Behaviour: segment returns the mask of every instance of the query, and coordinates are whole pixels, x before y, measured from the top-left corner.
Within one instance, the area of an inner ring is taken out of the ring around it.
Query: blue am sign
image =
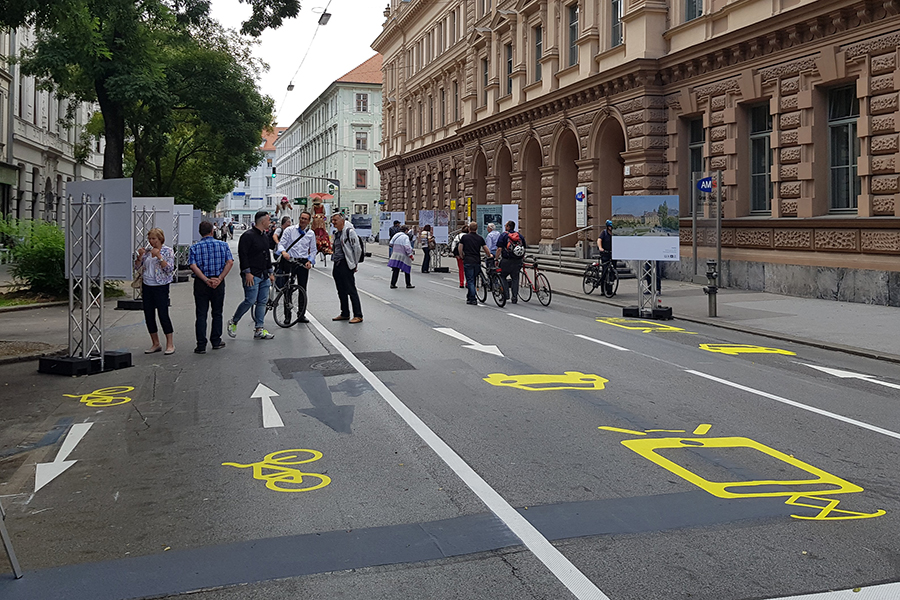
[[[713,177],[706,177],[697,181],[696,188],[701,192],[708,193],[712,193],[713,189]]]

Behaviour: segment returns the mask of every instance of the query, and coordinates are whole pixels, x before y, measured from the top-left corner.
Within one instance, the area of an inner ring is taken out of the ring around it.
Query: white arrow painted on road
[[[257,387],[250,398],[260,398],[262,407],[263,425],[264,428],[284,427],[284,424],[271,398],[280,395],[275,392],[263,384],[259,383]]]
[[[502,357],[503,355],[499,348],[495,345],[486,345],[480,344],[460,333],[450,328],[433,328],[437,331],[461,341],[465,344],[464,348],[470,349]]]
[[[73,424],[69,432],[64,440],[61,448],[53,462],[36,464],[35,483],[35,493],[77,462],[76,460],[65,460],[91,427],[93,423],[79,423]]]
[[[827,367],[801,363],[809,367],[840,378],[860,379],[872,383],[895,389],[900,389],[900,384],[896,384],[879,380],[875,378],[875,376],[851,372]]]

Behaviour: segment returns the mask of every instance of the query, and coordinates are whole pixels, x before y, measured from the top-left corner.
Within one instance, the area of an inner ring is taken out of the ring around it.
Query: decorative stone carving
[[[780,146],[790,146],[797,145],[799,140],[798,133],[795,129],[791,131],[781,132],[780,135]]]
[[[679,240],[681,245],[691,245],[692,242],[691,229],[682,227],[679,230]]]
[[[724,110],[726,102],[725,101],[725,96],[718,96],[713,98],[712,99],[710,104],[712,111]]]
[[[795,110],[799,105],[799,95],[792,95],[790,96],[786,96],[781,98],[780,105],[783,111]]]
[[[665,97],[666,106],[671,109],[681,111],[680,94],[673,94]]]
[[[793,94],[799,91],[800,84],[799,77],[789,77],[791,78],[782,79],[781,84],[781,93],[785,95]]]
[[[871,72],[876,75],[892,72],[896,69],[896,53],[891,53],[886,55],[876,56],[871,58]]]
[[[782,213],[785,216],[796,216],[798,211],[798,201],[794,200],[788,200],[786,199],[781,201]]]
[[[850,60],[854,58],[868,54],[879,54],[886,51],[894,51],[900,44],[900,32],[892,32],[892,33],[860,42],[845,45],[841,48],[845,53],[846,59]]]
[[[799,127],[801,123],[801,114],[798,110],[793,112],[787,113],[780,115],[780,127],[782,130],[793,129]]]
[[[735,246],[735,229],[722,229],[722,245],[727,246]]]
[[[800,59],[766,68],[760,69],[759,72],[763,82],[768,82],[780,78],[795,76],[803,72],[816,72],[816,56],[809,56]]]
[[[783,164],[800,162],[801,156],[801,148],[797,147],[790,147],[788,148],[782,148],[780,151],[780,157]]]
[[[739,78],[732,78],[697,87],[694,90],[698,98],[701,98],[711,96],[720,96],[730,92],[736,92],[740,91]]]
[[[898,107],[898,93],[892,93],[877,96],[873,96],[870,100],[870,113],[874,115],[877,114],[883,114],[896,111]]]
[[[546,208],[546,207],[541,209],[541,218],[544,219],[550,219],[552,220],[554,213],[554,209],[552,208]]]
[[[874,136],[871,138],[870,147],[872,154],[885,154],[898,152],[898,136],[894,134],[892,135],[888,135]]]
[[[714,142],[716,143],[711,143],[710,147],[710,151],[712,155],[720,154],[724,154],[724,143],[720,142]]]
[[[799,176],[799,166],[795,164],[791,165],[785,165],[781,167],[781,180],[795,179]]]
[[[746,229],[738,229],[735,235],[736,245],[740,247],[765,247],[767,248],[772,246],[772,229],[748,228]]]
[[[727,158],[724,156],[719,156],[711,158],[710,162],[710,166],[712,170],[725,170],[727,167]]]
[[[877,215],[894,215],[895,203],[894,198],[889,196],[883,196],[879,197],[875,197],[872,202],[873,209],[873,213]]]
[[[863,230],[861,233],[861,249],[863,252],[886,253],[900,253],[900,231],[871,231]]]
[[[805,249],[810,250],[812,247],[812,231],[808,229],[784,229],[775,231],[774,244],[775,248],[790,249]]]
[[[873,94],[894,91],[894,78],[893,74],[889,74],[873,77],[870,80],[870,88]]]
[[[781,182],[779,188],[781,197],[786,198],[799,198],[801,191],[801,183],[798,181],[791,181],[789,182]]]
[[[895,121],[895,115],[882,115],[884,116],[873,117],[871,121],[871,129],[873,133],[889,133],[894,131]]]
[[[858,251],[858,230],[834,229],[817,229],[815,232],[815,250],[833,250],[854,251]]]
[[[881,176],[873,176],[871,179],[871,192],[877,194],[890,194],[898,192],[898,175],[883,175]]]
[[[716,126],[724,124],[725,120],[725,115],[723,111],[718,111],[711,114],[710,119],[710,123],[712,126]]]
[[[713,141],[721,141],[727,138],[727,126],[723,126],[713,127],[710,131],[710,139]]]
[[[623,119],[626,126],[643,123],[645,121],[643,113],[639,111],[635,111],[624,115]]]
[[[891,156],[883,156],[879,157],[872,157],[872,173],[885,173],[894,172],[895,168],[895,157]]]

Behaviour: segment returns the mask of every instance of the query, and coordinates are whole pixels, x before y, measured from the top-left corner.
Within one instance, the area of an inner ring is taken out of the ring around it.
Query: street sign
[[[451,199],[450,204],[450,209],[452,210],[456,210],[457,206],[456,200],[455,199]]]
[[[708,193],[712,193],[714,185],[713,184],[713,177],[706,177],[697,181],[697,189],[701,192]]]
[[[308,204],[308,197],[300,197],[294,199],[294,204],[301,206],[307,206]]]
[[[576,188],[575,201],[576,227],[581,228],[587,226],[587,187],[581,186]]]

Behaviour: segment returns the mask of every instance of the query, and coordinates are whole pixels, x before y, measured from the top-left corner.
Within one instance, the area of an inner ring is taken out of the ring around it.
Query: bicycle
[[[296,281],[296,268],[303,268],[302,263],[291,261],[286,261],[291,273],[276,275],[276,285],[272,288],[277,292],[273,298],[271,293],[266,304],[266,312],[271,310],[276,324],[283,328],[288,328],[296,324],[305,313],[307,305],[307,296],[305,291]],[[277,283],[279,279],[283,282],[279,287]]]
[[[547,277],[539,271],[537,259],[533,256],[527,256],[526,259],[531,259],[531,265],[533,273],[533,277],[528,274],[529,263],[523,262],[519,282],[519,292],[518,297],[527,303],[532,297],[532,293],[536,294],[540,303],[544,306],[549,306],[552,298],[552,291]]]
[[[601,287],[601,292],[605,297],[612,298],[616,294],[619,283],[619,278],[613,261],[609,252],[602,252],[600,260],[593,263],[587,266],[584,272],[583,279],[583,291],[587,294],[591,294],[596,287]],[[606,269],[606,277],[604,282],[602,275],[604,266]]]

